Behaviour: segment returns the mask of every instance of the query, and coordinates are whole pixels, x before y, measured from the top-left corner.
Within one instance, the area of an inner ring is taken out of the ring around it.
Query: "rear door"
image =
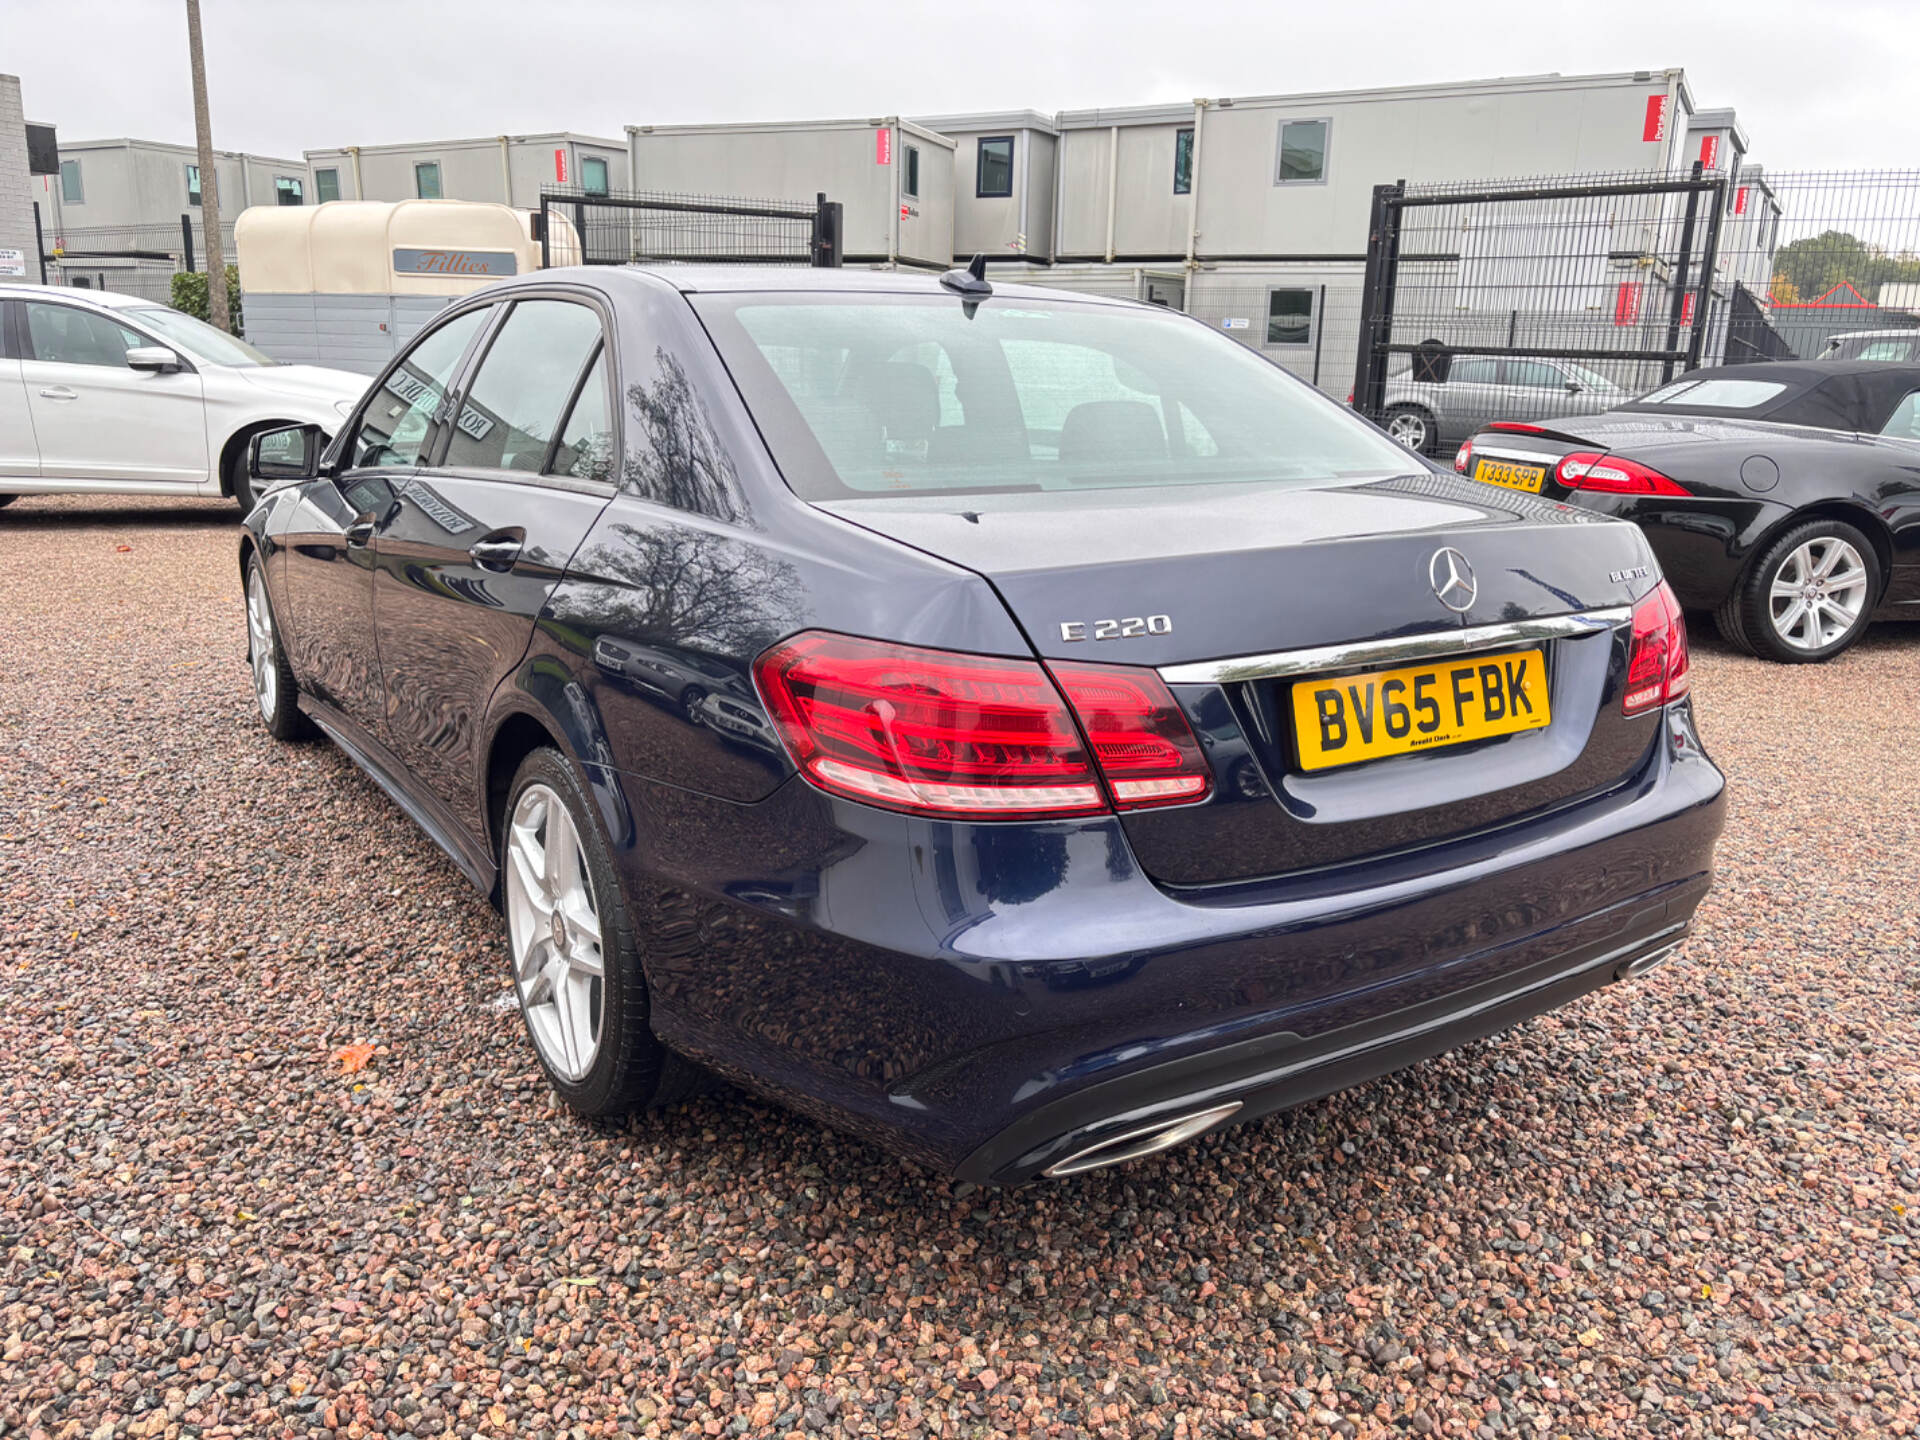
[[[555,291],[516,299],[442,412],[432,461],[401,485],[391,512],[376,525],[374,613],[383,681],[387,742],[418,783],[437,795],[475,835],[484,834],[478,730],[493,691],[525,654],[536,619],[574,552],[613,493],[613,438],[608,324],[600,306],[585,294]]]
[[[1441,439],[1449,441],[1465,438],[1489,418],[1499,418],[1495,413],[1501,407],[1501,395],[1498,383],[1498,361],[1488,357],[1462,356],[1453,360],[1445,383],[1436,389]]]
[[[23,378],[44,477],[102,482],[143,488],[177,486],[184,490],[205,483],[211,476],[201,378],[191,368],[165,374],[133,370],[125,361],[126,350],[159,343],[95,310],[55,302],[25,301]]]

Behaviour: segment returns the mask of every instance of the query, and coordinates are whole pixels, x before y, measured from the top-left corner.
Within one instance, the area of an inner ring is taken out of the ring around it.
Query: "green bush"
[[[203,272],[175,273],[171,282],[170,304],[174,308],[203,321],[209,321],[208,276]],[[228,306],[233,333],[243,336],[244,332],[240,291],[236,266],[229,264],[226,268]]]

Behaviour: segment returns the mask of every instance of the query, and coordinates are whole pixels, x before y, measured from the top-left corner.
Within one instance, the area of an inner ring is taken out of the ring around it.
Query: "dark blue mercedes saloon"
[[[1683,617],[1637,527],[1436,471],[1334,402],[1200,322],[1153,307],[984,280],[975,267],[939,278],[846,271],[604,268],[544,271],[457,300],[396,358],[331,443],[310,427],[258,436],[250,467],[262,494],[240,541],[253,688],[276,738],[323,732],[360,764],[504,911],[512,978],[539,1063],[566,1104],[595,1116],[664,1102],[703,1066],[934,1168],[977,1183],[1070,1175],[1138,1157],[1396,1069],[1657,965],[1677,948],[1708,885],[1724,787],[1694,728]]]

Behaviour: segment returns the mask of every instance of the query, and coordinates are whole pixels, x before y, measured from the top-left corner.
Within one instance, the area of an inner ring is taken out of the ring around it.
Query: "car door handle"
[[[520,554],[524,544],[524,534],[515,530],[492,533],[469,548],[469,555],[480,568],[497,571],[510,570]]]
[[[372,518],[362,518],[348,525],[344,532],[344,540],[348,547],[363,547],[370,544],[376,524]]]
[[[77,392],[65,386],[51,386],[40,389],[39,393],[41,397],[58,401],[69,401],[79,398]]]

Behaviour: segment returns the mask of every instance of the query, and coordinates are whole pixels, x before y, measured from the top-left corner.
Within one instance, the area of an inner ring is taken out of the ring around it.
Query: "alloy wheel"
[[[257,701],[264,719],[272,725],[278,701],[278,673],[276,663],[272,614],[261,569],[256,562],[249,577],[246,609],[252,677]]]
[[[1414,412],[1402,411],[1389,417],[1386,428],[1390,437],[1410,450],[1423,451],[1428,443],[1428,427],[1424,417]]]
[[[603,1031],[604,957],[602,927],[574,819],[556,790],[536,782],[522,791],[511,818],[507,840],[506,898],[510,948],[517,993],[533,1039],[549,1069],[569,1082],[580,1082],[594,1065]]]
[[[1815,536],[1791,551],[1775,573],[1769,589],[1768,612],[1775,631],[1786,644],[1803,651],[1822,650],[1840,640],[1856,624],[1867,601],[1868,573],[1864,560],[1852,543],[1835,536]]]

